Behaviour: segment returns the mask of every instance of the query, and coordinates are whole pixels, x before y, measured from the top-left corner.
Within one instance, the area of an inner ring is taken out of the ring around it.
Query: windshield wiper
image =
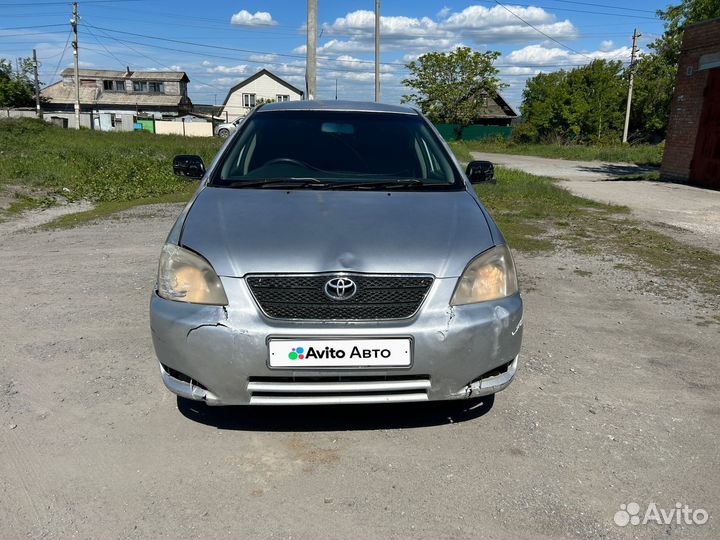
[[[295,177],[291,178],[267,179],[256,181],[236,181],[225,184],[219,184],[220,187],[241,188],[249,188],[270,186],[277,187],[290,187],[294,188],[315,187],[324,187],[327,185],[316,178],[306,178]]]
[[[333,189],[366,189],[370,190],[375,189],[381,190],[390,189],[394,189],[411,188],[419,186],[430,186],[433,184],[427,184],[419,179],[402,179],[400,180],[362,182],[352,183],[336,182],[330,183],[325,185],[324,189],[332,190]]]

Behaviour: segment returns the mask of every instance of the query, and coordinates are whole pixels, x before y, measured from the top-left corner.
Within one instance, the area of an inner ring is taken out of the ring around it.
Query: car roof
[[[262,105],[257,112],[288,111],[332,111],[386,113],[414,115],[420,114],[411,107],[372,102],[341,100],[295,100]]]

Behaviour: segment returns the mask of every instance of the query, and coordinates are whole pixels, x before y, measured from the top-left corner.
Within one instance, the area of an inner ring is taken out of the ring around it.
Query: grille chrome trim
[[[352,321],[393,320],[405,320],[414,317],[423,305],[434,283],[434,276],[429,274],[373,274],[349,272],[325,272],[313,274],[249,274],[244,277],[246,285],[258,308],[266,318],[277,320],[339,322]],[[327,298],[324,291],[326,281],[332,277],[351,278],[358,284],[359,290],[352,298],[340,301],[334,301]],[[306,307],[308,312],[329,311],[328,316],[296,316],[303,313]],[[285,281],[289,284],[294,283],[293,287],[279,287],[263,284],[263,280],[272,284]],[[277,306],[283,306],[278,312]],[[387,316],[392,312],[393,316]]]
[[[394,403],[428,401],[429,399],[426,393],[409,393],[405,394],[386,394],[339,396],[252,396],[250,399],[250,405],[322,405],[335,404],[339,405],[348,404]]]
[[[360,380],[345,380],[341,377],[319,377],[292,379],[282,377],[248,381],[247,388],[250,398],[250,404],[267,405],[359,404],[368,403],[388,403],[428,401],[432,380],[426,375],[409,378],[393,378],[389,380],[384,377],[364,377]]]
[[[248,383],[248,392],[286,392],[321,393],[352,392],[368,392],[422,390],[428,390],[431,386],[430,380],[426,379],[416,380],[383,381],[363,382],[252,382]]]

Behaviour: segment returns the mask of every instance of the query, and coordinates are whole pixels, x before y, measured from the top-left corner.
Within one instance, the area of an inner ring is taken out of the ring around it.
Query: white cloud
[[[611,50],[614,46],[614,44],[612,40],[603,40],[600,45],[600,50],[603,51],[607,51]]]
[[[488,43],[507,43],[520,42],[538,38],[539,33],[499,5],[489,8],[481,6],[470,6],[458,12],[443,9],[438,15],[438,21],[428,17],[381,16],[381,46],[383,51],[402,51],[405,55],[421,54],[430,50],[447,51],[457,46],[459,41],[465,41],[484,46]],[[319,52],[339,54],[352,54],[373,52],[374,46],[374,12],[367,10],[357,10],[322,25],[323,34],[332,38],[319,48]],[[579,32],[569,20],[557,21],[554,15],[538,7],[509,6],[510,10],[553,38],[575,39]],[[305,46],[301,45],[293,51],[299,54],[305,53]]]
[[[451,12],[451,10],[448,6],[444,6],[437,14],[437,18],[442,19],[446,19]]]
[[[252,14],[248,11],[244,9],[231,16],[231,24],[237,26],[244,26],[248,27],[259,26],[273,26],[279,24],[272,17],[272,15],[268,12],[257,11],[256,13]]]
[[[218,78],[211,79],[210,83],[214,86],[225,86],[229,87],[234,85],[238,83],[238,78],[234,77],[222,77]],[[202,86],[208,86],[200,82],[196,81],[192,84],[198,84]]]
[[[244,64],[240,64],[235,66],[229,66],[217,65],[210,67],[210,63],[203,62],[203,65],[205,65],[208,73],[227,74],[245,74],[248,70],[248,66]]]
[[[562,48],[556,47],[547,47],[543,45],[530,45],[514,51],[503,57],[502,62],[508,64],[522,64],[534,66],[546,66],[554,69],[564,67],[569,69],[576,65],[583,65],[594,59],[619,60],[626,60],[630,54],[630,48],[625,46],[617,49],[607,50],[600,50],[578,54]]]
[[[271,62],[275,61],[278,57],[278,55],[273,53],[268,54],[253,54],[249,56],[249,60],[256,62]]]

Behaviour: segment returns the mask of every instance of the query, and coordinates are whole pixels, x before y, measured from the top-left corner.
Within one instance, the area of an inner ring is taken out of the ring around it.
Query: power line
[[[35,29],[39,28],[60,27],[65,27],[67,24],[50,24],[48,25],[44,25],[22,26],[18,26],[12,27],[0,28],[0,31],[11,30]]]
[[[171,71],[175,71],[170,67],[159,61],[131,47],[126,43],[118,38],[104,34],[102,37],[110,38],[116,41],[135,53],[140,55],[158,65],[162,68]],[[199,82],[199,84],[218,90],[225,91],[225,89],[206,83]],[[86,26],[90,26],[86,18]],[[102,45],[102,44],[98,41]]]
[[[575,0],[552,0],[550,1],[571,4],[584,5],[596,7],[608,8],[628,11],[632,11],[648,13],[655,13],[655,10],[648,10],[633,8],[629,8],[620,6],[616,6],[608,4],[602,4],[590,2],[583,2]]]
[[[46,1],[42,2],[36,2],[14,3],[0,3],[0,6],[5,7],[16,7],[18,6],[29,7],[45,5],[72,5],[73,1]],[[132,2],[140,2],[144,0],[83,0],[83,4],[115,3]]]
[[[64,30],[59,30],[57,31],[48,31],[36,34],[21,33],[13,34],[0,34],[0,39],[11,37],[26,37],[30,40],[25,42],[33,42],[45,35],[50,34],[64,34],[67,32]],[[18,41],[13,43],[19,43]]]
[[[235,61],[246,62],[254,64],[284,66],[288,65],[288,63],[257,60],[232,56],[219,55],[208,52],[200,52],[156,45],[130,40],[123,40],[106,35],[106,37],[125,43],[130,43],[147,47],[200,56]],[[163,41],[177,42],[193,46],[201,46],[216,49],[245,52],[262,55],[270,55],[302,59],[302,56],[269,52],[270,51],[249,51],[242,49],[235,49],[227,47],[200,44],[178,40],[172,40],[164,38],[158,38],[151,36],[111,30],[96,26],[92,26],[93,29],[133,35],[137,35]],[[318,56],[318,59],[348,64],[349,63],[374,63],[370,60],[365,60],[355,59],[351,61],[340,60]],[[358,70],[346,69],[339,67],[325,66],[334,71],[345,72],[358,72]],[[398,64],[388,63],[383,64],[400,67]],[[87,20],[85,20],[84,26],[88,26]]]
[[[52,76],[52,79],[55,79],[59,70],[59,68],[64,58],[72,33],[73,32],[69,32],[62,52]]]
[[[580,52],[565,44],[552,37],[541,30],[518,15],[513,11],[503,4],[498,0],[493,0],[496,4],[500,6],[525,24],[552,41],[573,52],[589,59],[594,60],[589,56]]]
[[[102,44],[95,34],[92,31],[90,26],[88,25],[84,25],[87,29],[88,31],[95,40],[106,52],[122,66],[122,65],[126,65],[128,63],[122,61],[109,50],[107,48],[104,44]]]
[[[613,13],[602,11],[594,11],[561,7],[536,4],[517,4],[513,3],[513,7],[519,7],[528,8],[532,7],[550,10],[603,15],[607,15],[615,17],[620,17],[638,19],[658,20],[658,17],[655,15],[651,17],[640,15],[634,15],[618,13]],[[566,3],[586,5],[592,5],[600,7],[604,5],[595,4],[591,4],[580,2],[568,2]],[[611,6],[603,6],[615,9],[630,9]],[[640,11],[646,13],[655,13],[647,10],[631,10],[634,11]],[[492,4],[494,0],[480,0],[480,1]],[[552,1],[565,1],[563,0],[549,0]]]

